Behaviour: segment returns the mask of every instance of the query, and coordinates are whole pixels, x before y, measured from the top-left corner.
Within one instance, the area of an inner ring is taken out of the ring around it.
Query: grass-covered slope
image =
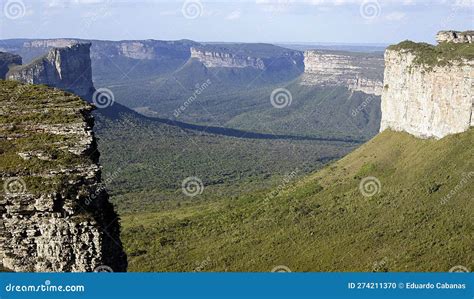
[[[302,180],[293,182],[291,176],[281,181],[278,188],[248,196],[206,203],[198,200],[178,206],[163,206],[161,212],[138,214],[123,217],[123,240],[129,255],[129,271],[269,271],[276,266],[285,265],[293,271],[447,271],[458,264],[473,269],[474,205],[472,198],[474,191],[474,129],[464,133],[450,136],[437,141],[417,139],[407,134],[385,131],[343,159]],[[363,196],[359,188],[360,182],[371,175],[380,181],[379,192],[370,197]]]

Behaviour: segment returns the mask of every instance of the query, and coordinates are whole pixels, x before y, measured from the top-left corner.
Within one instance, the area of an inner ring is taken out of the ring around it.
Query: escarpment
[[[361,91],[368,94],[381,95],[382,89],[383,63],[383,55],[342,52],[309,50],[304,53],[304,73],[301,79],[301,85],[345,86],[354,91]]]
[[[9,80],[14,80],[26,83],[35,84],[43,84],[59,88],[73,93],[84,98],[90,98],[94,90],[92,79],[92,75],[90,55],[90,50],[91,44],[75,44],[61,48],[51,48],[48,53],[34,60],[28,64],[11,68],[5,77]]]
[[[60,90],[36,85],[27,85],[11,81],[0,81],[0,158],[0,169],[3,187],[0,191],[0,260],[2,267],[15,271],[92,271],[100,266],[107,266],[116,271],[125,271],[127,266],[126,257],[119,237],[120,229],[117,215],[108,199],[108,195],[101,181],[101,170],[98,164],[99,155],[93,131],[92,107],[78,97]]]
[[[382,111],[381,130],[390,129],[397,131],[404,131],[421,138],[441,138],[447,135],[466,131],[474,124],[473,111],[474,99],[473,95],[474,61],[474,45],[466,39],[465,43],[443,39],[441,43],[436,46],[406,41],[388,48],[385,53],[385,63],[384,86],[381,107]],[[438,38],[445,33],[438,34]]]
[[[268,71],[292,70],[292,68],[303,69],[303,56],[301,52],[287,49],[271,45],[263,44],[244,44],[242,45],[236,44],[231,46],[219,45],[208,45],[191,48],[191,58],[199,61],[208,68],[250,68],[262,71],[270,70]]]

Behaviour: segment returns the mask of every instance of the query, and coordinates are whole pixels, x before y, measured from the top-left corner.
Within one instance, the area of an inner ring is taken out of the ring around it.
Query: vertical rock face
[[[236,68],[240,68],[249,67],[261,70],[265,70],[265,64],[261,58],[251,57],[244,57],[221,51],[222,52],[195,48],[191,48],[191,58],[197,59],[201,62],[207,67],[215,67]]]
[[[5,79],[10,67],[16,65],[21,65],[22,63],[22,59],[20,56],[13,54],[2,52],[0,52],[0,79]]]
[[[116,271],[125,271],[127,266],[126,256],[120,243],[118,217],[108,199],[108,195],[101,183],[101,178],[96,141],[92,131],[93,121],[91,114],[92,107],[78,97],[59,90],[42,86],[26,85],[11,81],[0,81],[0,88],[0,157],[0,169],[3,187],[0,192],[0,261],[3,267],[15,271],[34,271],[38,272],[51,271],[92,271],[99,266],[106,265]]]
[[[303,56],[301,52],[267,44],[236,44],[232,45],[206,45],[191,48],[191,58],[199,61],[205,66],[209,68],[252,68],[261,71],[270,71],[274,72],[283,71],[295,71],[292,69],[303,69]]]
[[[381,107],[382,111],[381,130],[390,129],[398,131],[404,131],[421,138],[441,138],[447,135],[467,131],[473,124],[473,103],[474,53],[474,44],[454,45],[450,48],[445,45],[435,46],[406,42],[390,47],[385,54],[385,63],[384,86]]]
[[[94,90],[92,79],[92,75],[90,55],[90,50],[91,44],[76,44],[61,48],[53,48],[45,55],[34,60],[29,64],[11,68],[7,75],[7,79],[33,84],[43,84],[56,87],[68,91],[85,98],[90,97]]]
[[[301,82],[304,85],[318,85],[329,86],[340,85],[348,87],[350,90],[361,91],[368,94],[381,95],[382,89],[383,59],[382,55],[372,54],[364,54],[340,52],[320,51],[311,50],[304,53],[304,60],[305,70]]]
[[[437,33],[436,39],[438,43],[446,42],[459,43],[473,43],[474,41],[474,31],[467,31],[463,32],[455,31],[441,31]]]

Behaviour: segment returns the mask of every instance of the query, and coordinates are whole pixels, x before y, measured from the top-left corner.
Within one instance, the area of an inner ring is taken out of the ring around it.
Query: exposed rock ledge
[[[390,129],[398,131],[404,131],[421,138],[441,138],[447,135],[464,132],[474,125],[474,113],[473,109],[474,101],[473,90],[474,68],[474,43],[449,45],[444,43],[437,46],[407,42],[403,42],[398,45],[389,47],[385,54],[385,63],[384,86],[381,107],[382,111],[381,130]]]
[[[9,80],[14,80],[32,84],[43,84],[71,92],[84,98],[90,98],[94,90],[92,79],[92,73],[90,55],[90,43],[80,44],[69,45],[63,48],[53,48],[45,55],[36,59],[29,64],[11,68],[6,77]]]
[[[108,199],[108,195],[101,183],[101,171],[97,163],[99,155],[97,151],[96,142],[92,131],[93,121],[91,114],[92,107],[78,97],[56,89],[33,85],[26,85],[11,81],[0,81],[0,154],[1,158],[0,169],[3,187],[0,191],[0,258],[1,266],[14,271],[58,272],[81,271],[92,271],[99,266],[105,265],[110,267],[115,271],[125,271],[127,266],[126,256],[119,238],[119,225],[117,215]]]
[[[345,86],[354,91],[361,91],[368,94],[381,95],[382,91],[383,56],[374,54],[363,54],[326,51],[309,50],[304,53],[304,59],[305,71],[301,78],[301,85],[308,85],[335,86],[340,85]]]

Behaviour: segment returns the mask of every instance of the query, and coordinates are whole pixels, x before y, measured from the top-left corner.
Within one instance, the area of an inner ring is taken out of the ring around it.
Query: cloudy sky
[[[198,0],[177,1],[173,0],[0,0],[0,38],[50,38],[67,37],[116,40],[131,39],[162,39],[166,40],[189,39],[200,41],[277,42],[307,43],[322,42],[345,43],[372,43],[385,44],[407,39],[419,41],[434,42],[434,34],[441,29],[450,29],[461,30],[474,29],[474,0],[338,0],[264,0],[230,1],[216,0],[212,1]]]

